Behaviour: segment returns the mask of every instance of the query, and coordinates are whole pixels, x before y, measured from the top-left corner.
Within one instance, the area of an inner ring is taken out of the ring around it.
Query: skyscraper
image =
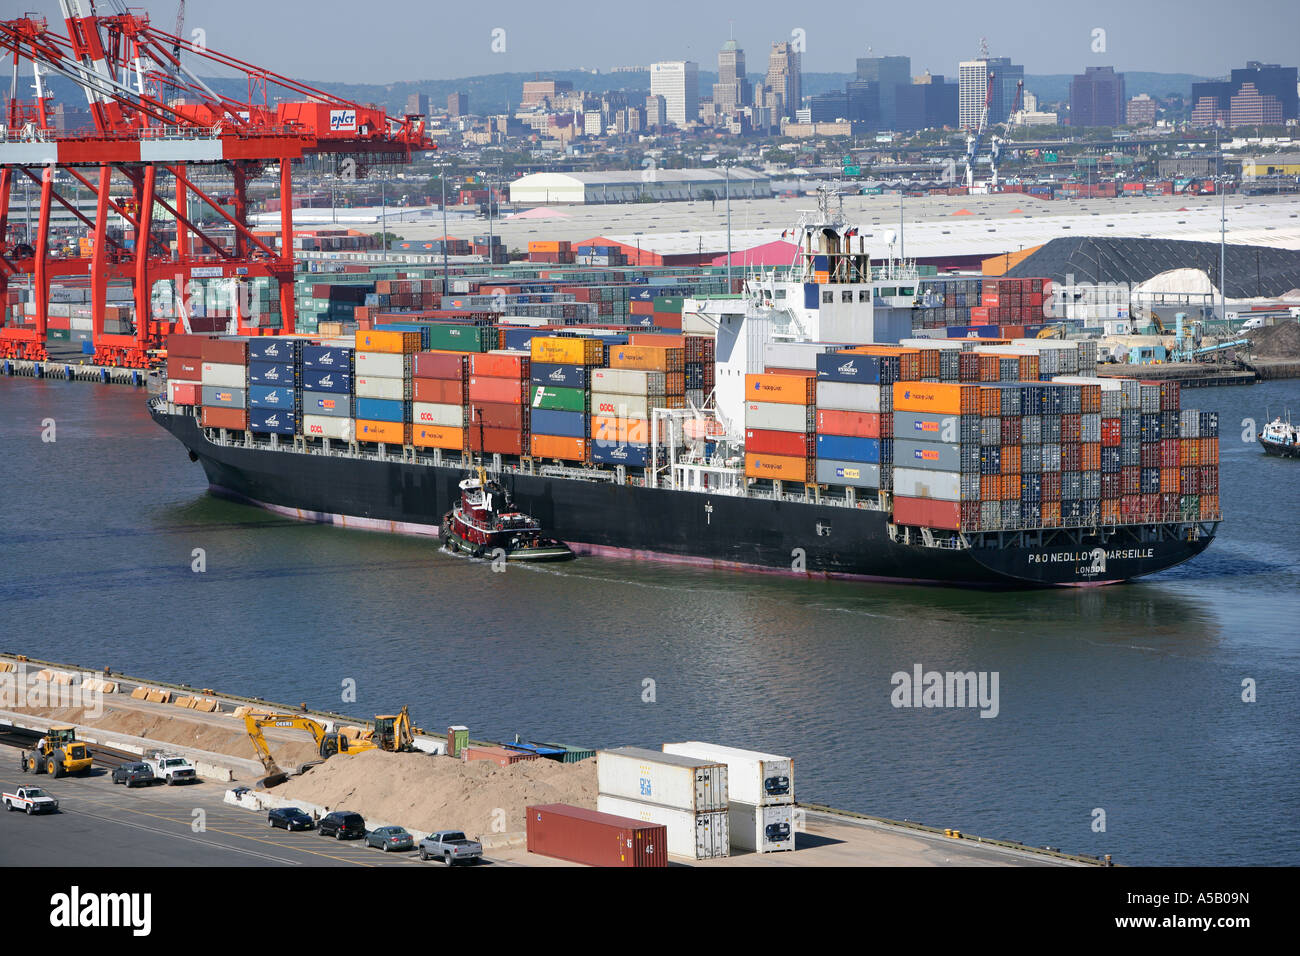
[[[979,127],[988,88],[988,76],[991,71],[995,76],[989,109],[988,124],[1006,122],[1016,98],[1017,85],[1023,81],[1024,69],[1022,65],[1012,64],[1008,57],[980,57],[959,63],[959,121],[962,128],[972,130]]]
[[[651,94],[664,96],[667,122],[682,128],[698,118],[699,100],[698,64],[692,61],[668,61],[651,64]]]
[[[894,129],[897,125],[896,87],[911,83],[910,56],[882,56],[857,59],[857,80],[878,83],[880,122],[883,128]]]
[[[959,84],[945,81],[943,74],[932,74],[928,72],[915,78],[911,83],[896,86],[897,116],[895,129],[908,131],[929,128],[956,127],[958,120]]]
[[[733,38],[724,44],[718,55],[718,81],[713,88],[713,102],[720,111],[728,115],[735,112],[738,108],[749,103],[751,96],[750,85],[746,75],[744,51],[739,48]]]
[[[468,94],[464,92],[455,92],[448,95],[447,102],[447,110],[452,117],[458,117],[468,113]]]
[[[1087,67],[1084,74],[1074,76],[1070,88],[1070,126],[1079,128],[1100,127],[1114,127],[1125,123],[1125,92],[1124,75],[1115,73],[1111,66],[1099,67]]]
[[[788,42],[773,42],[766,79],[766,84],[780,100],[779,115],[793,118],[795,112],[801,105],[801,54],[793,49],[792,44]]]

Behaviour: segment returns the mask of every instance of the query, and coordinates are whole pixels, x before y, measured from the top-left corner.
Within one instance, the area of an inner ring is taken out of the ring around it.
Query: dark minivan
[[[327,836],[333,836],[340,840],[364,837],[366,832],[364,820],[360,814],[347,811],[334,811],[325,816],[320,822],[317,829],[319,834]]]
[[[130,788],[140,785],[147,785],[152,784],[155,778],[152,769],[148,764],[141,762],[128,762],[115,767],[112,772],[112,780],[113,784],[125,783]]]

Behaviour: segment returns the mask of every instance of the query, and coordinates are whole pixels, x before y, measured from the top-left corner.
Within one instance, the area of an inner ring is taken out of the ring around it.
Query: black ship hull
[[[952,537],[937,537],[925,543],[913,530],[906,541],[891,537],[888,513],[861,507],[652,488],[506,471],[498,476],[518,506],[579,554],[667,560],[717,568],[756,570],[800,575],[985,587],[1020,587],[1110,584],[1162,571],[1198,555],[1212,540],[1217,524],[1204,522],[968,535],[968,548]],[[436,535],[442,518],[460,497],[461,467],[403,461],[218,444],[209,440],[193,416],[150,408],[155,420],[177,437],[204,469],[212,491],[301,519],[374,530]]]
[[[1290,444],[1279,442],[1269,440],[1261,436],[1258,440],[1267,455],[1285,458],[1300,458],[1300,444]]]

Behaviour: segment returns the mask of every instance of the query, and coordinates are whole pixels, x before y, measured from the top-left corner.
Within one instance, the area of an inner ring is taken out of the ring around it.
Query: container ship
[[[1122,582],[1176,566],[1209,547],[1219,524],[1217,413],[1182,408],[1178,384],[1095,378],[1095,341],[1054,339],[912,339],[909,308],[917,278],[901,261],[873,267],[856,232],[824,204],[798,224],[799,254],[789,271],[749,277],[745,295],[686,301],[679,335],[586,328],[509,330],[491,323],[421,319],[377,323],[348,337],[172,335],[164,391],[150,399],[150,413],[201,463],[213,492],[299,518],[369,529],[436,536],[468,473],[481,463],[517,506],[580,555],[607,555],[814,576],[986,587],[1080,586]]]

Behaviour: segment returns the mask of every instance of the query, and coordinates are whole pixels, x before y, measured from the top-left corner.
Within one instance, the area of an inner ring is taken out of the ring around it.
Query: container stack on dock
[[[666,377],[664,372],[629,369],[592,368],[590,372],[591,382],[591,432],[593,461],[647,467],[651,462],[653,425],[652,408],[663,407],[666,400]],[[661,443],[667,437],[661,433],[658,438]]]
[[[817,379],[815,373],[793,374],[764,373],[745,375],[745,476],[752,478],[762,478],[803,484],[815,480],[816,445],[815,436]]]
[[[201,422],[203,426],[243,431],[248,428],[247,394],[248,386],[248,345],[246,340],[210,338],[203,341],[201,348]]]
[[[417,447],[459,451],[467,448],[468,407],[467,400],[468,355],[446,352],[421,352],[414,356],[412,364],[412,443]]]
[[[728,768],[724,762],[677,756],[635,747],[599,751],[597,758],[598,811],[665,826],[669,853],[695,859],[708,859],[728,856],[730,851],[728,808]]]
[[[763,853],[795,849],[794,826],[794,808],[795,802],[793,760],[788,757],[694,741],[662,745],[664,753],[700,760],[714,760],[726,764],[728,773],[729,836],[731,848]]]

